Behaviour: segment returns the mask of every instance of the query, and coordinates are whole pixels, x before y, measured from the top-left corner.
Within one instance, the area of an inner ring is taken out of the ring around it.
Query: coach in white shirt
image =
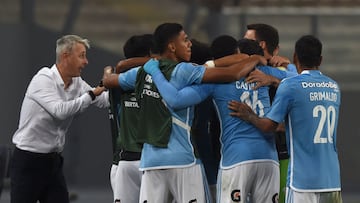
[[[98,107],[105,108],[109,106],[108,98],[108,94],[102,92],[106,89],[100,86],[93,88],[80,77],[82,69],[89,63],[86,56],[86,51],[89,46],[88,40],[75,35],[66,35],[57,40],[56,49],[56,63],[51,68],[45,67],[40,70],[32,79],[27,89],[23,102],[20,115],[19,126],[13,137],[13,142],[16,146],[13,154],[12,161],[10,179],[11,177],[11,203],[24,203],[22,202],[35,203],[38,201],[41,203],[69,203],[67,187],[62,169],[63,161],[61,154],[63,150],[65,142],[65,135],[75,115],[82,112],[93,104]]]

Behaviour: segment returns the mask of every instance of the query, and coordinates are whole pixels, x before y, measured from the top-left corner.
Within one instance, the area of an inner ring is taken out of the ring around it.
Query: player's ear
[[[264,41],[260,41],[259,43],[260,47],[264,50],[268,47],[266,47],[266,42]]]
[[[279,52],[279,46],[278,46],[274,49],[273,54],[273,56],[277,56]]]
[[[170,42],[168,45],[168,49],[172,52],[175,52],[176,48],[175,43],[174,42]]]

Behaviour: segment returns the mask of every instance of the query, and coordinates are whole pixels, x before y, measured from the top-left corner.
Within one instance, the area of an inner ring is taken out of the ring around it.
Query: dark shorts
[[[58,153],[35,153],[15,148],[12,159],[10,171],[11,185],[11,203],[21,203],[25,202],[30,203],[36,203],[38,200],[42,203],[68,203],[69,201],[67,188],[62,169],[63,163],[63,157]]]

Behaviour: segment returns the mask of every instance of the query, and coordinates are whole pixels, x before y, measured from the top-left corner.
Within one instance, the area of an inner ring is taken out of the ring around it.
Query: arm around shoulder
[[[238,80],[244,77],[248,74],[254,69],[256,65],[266,63],[266,59],[264,57],[257,55],[253,55],[249,57],[247,57],[247,58],[240,61],[240,62],[227,67],[222,67],[216,66],[215,68],[207,69],[206,69],[203,77],[202,82],[209,83],[213,83],[232,82]]]
[[[213,60],[215,68],[216,67],[225,67],[238,63],[244,59],[248,58],[250,56],[246,54],[233,54],[228,56],[227,56]]]
[[[115,69],[115,72],[118,73],[124,72],[134,67],[136,67],[144,65],[150,58],[151,57],[135,57],[133,58],[125,59],[118,62]]]

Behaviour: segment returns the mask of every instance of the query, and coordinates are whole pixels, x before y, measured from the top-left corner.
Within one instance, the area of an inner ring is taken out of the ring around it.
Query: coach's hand
[[[96,88],[92,90],[95,96],[99,96],[100,94],[106,90],[107,89],[103,86],[97,86]]]

